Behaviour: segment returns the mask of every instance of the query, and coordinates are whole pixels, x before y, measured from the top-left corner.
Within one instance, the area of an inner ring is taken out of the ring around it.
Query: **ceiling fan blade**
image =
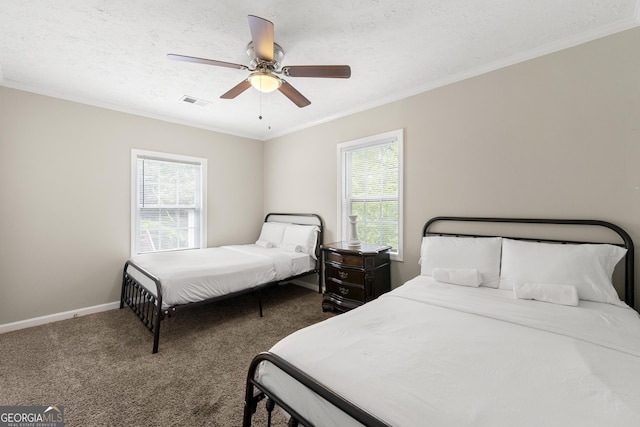
[[[293,77],[309,77],[332,78],[349,78],[351,75],[351,70],[349,65],[309,65],[307,66],[286,66],[282,68],[283,74]]]
[[[251,83],[247,80],[246,79],[241,82],[228,91],[222,95],[221,94],[220,98],[227,99],[233,99],[245,91],[250,87],[251,87]]]
[[[282,93],[288,98],[296,105],[301,108],[305,107],[311,104],[311,102],[292,86],[287,82],[283,80],[282,84],[278,90]]]
[[[274,61],[274,27],[273,23],[265,19],[252,15],[248,15],[249,24],[251,33],[254,50],[257,58],[266,61]]]
[[[223,67],[239,69],[244,70],[248,70],[248,67],[244,65],[214,60],[201,58],[182,55],[174,54],[167,54],[167,57],[172,60],[188,62],[198,63]]]

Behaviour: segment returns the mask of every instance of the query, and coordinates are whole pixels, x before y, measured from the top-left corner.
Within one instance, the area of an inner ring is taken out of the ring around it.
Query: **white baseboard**
[[[119,308],[120,303],[119,301],[110,303],[59,313],[24,320],[1,325],[0,326],[0,334],[27,328],[46,324],[58,321],[92,314]]]
[[[317,292],[318,291],[318,287],[317,283],[312,283],[304,281],[298,279],[294,279],[286,282],[288,283],[292,283],[294,284]]]
[[[92,314],[119,308],[120,301],[89,307],[34,318],[0,325],[0,334],[50,323],[58,321]],[[318,288],[317,284],[295,279],[288,282],[317,292]]]

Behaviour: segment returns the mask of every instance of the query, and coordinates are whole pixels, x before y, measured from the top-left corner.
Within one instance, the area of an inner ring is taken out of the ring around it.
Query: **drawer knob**
[[[346,295],[349,293],[349,289],[344,287],[339,287],[339,290],[341,294]]]
[[[339,270],[338,274],[341,279],[345,279],[348,278],[349,273],[348,272],[340,271]]]

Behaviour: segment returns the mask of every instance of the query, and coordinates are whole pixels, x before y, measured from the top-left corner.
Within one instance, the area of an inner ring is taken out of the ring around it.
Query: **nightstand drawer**
[[[326,252],[325,260],[327,261],[338,263],[354,267],[363,268],[363,260],[362,256],[356,255],[348,255],[332,252]]]
[[[365,302],[365,296],[364,287],[360,286],[356,286],[345,283],[341,283],[327,277],[326,284],[326,291],[333,294],[346,298],[356,300],[361,302]]]
[[[355,284],[364,285],[364,278],[365,276],[364,271],[352,269],[344,268],[340,268],[330,263],[325,263],[325,272],[327,279],[332,278],[336,279],[341,282],[349,282]]]

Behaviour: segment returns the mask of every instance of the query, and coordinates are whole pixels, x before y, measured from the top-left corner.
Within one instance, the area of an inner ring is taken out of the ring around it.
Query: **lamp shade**
[[[267,93],[274,91],[280,87],[282,83],[278,77],[268,73],[264,72],[255,72],[249,77],[249,81],[253,87],[262,92]]]

